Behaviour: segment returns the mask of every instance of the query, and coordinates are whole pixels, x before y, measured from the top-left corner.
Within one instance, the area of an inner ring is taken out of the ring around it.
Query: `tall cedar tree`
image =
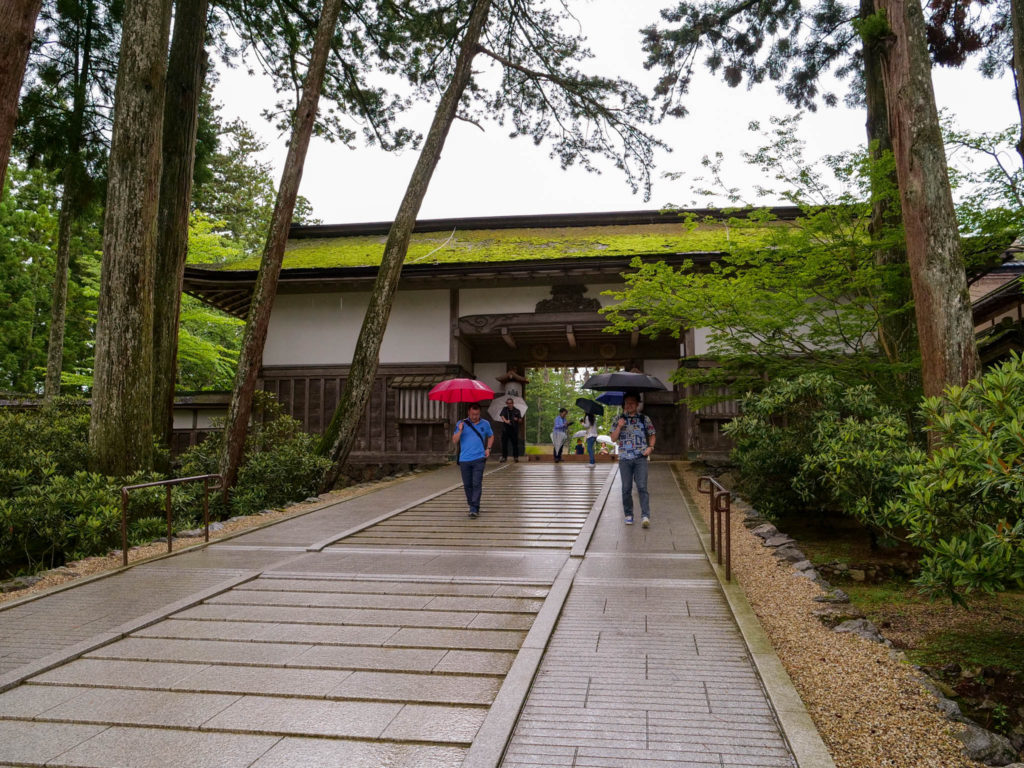
[[[128,0],[125,9],[115,100],[103,242],[103,257],[97,319],[93,393],[89,439],[95,470],[112,475],[123,475],[152,464],[153,309],[156,232],[160,178],[164,92],[171,11],[171,0]]]
[[[943,142],[933,90],[925,20],[918,0],[876,0],[877,14],[864,26],[866,44],[881,49],[887,107],[899,188],[921,354],[923,390],[926,396],[939,396],[948,385],[964,385],[976,375],[979,364],[966,279]]]
[[[31,167],[39,166],[58,173],[61,186],[60,209],[44,391],[47,399],[59,394],[63,364],[69,268],[79,257],[75,236],[102,198],[120,33],[121,4],[89,0],[46,0],[41,13],[37,42],[29,61],[28,86],[23,97],[15,143]]]
[[[310,139],[314,126],[324,76],[342,0],[325,0],[317,30],[308,70],[303,84],[301,99],[296,109],[289,149],[246,323],[245,332],[225,429],[225,439],[220,461],[220,469],[225,493],[233,485],[241,461],[257,378],[290,225]]]
[[[165,101],[162,148],[163,156],[156,258],[153,339],[153,434],[162,445],[170,446],[173,428],[173,406],[177,368],[178,332],[183,274],[188,253],[189,219],[203,78],[206,62],[204,43],[207,28],[208,0],[176,0],[174,29],[169,57]]]
[[[580,74],[572,65],[589,56],[581,37],[561,33],[562,23],[570,16],[564,2],[560,14],[529,0],[476,0],[461,30],[461,39],[450,39],[451,52],[458,51],[424,146],[387,239],[384,254],[357,343],[355,355],[334,416],[321,441],[320,450],[333,461],[321,484],[322,489],[333,487],[354,444],[359,423],[368,404],[378,365],[380,348],[416,217],[451,125],[456,116],[475,121],[494,116],[500,124],[508,113],[513,123],[512,135],[528,135],[537,143],[553,140],[553,154],[564,167],[578,162],[592,171],[591,152],[610,158],[636,188],[638,179],[648,191],[654,141],[638,127],[652,118],[648,102],[629,83]],[[473,79],[472,62],[476,54],[483,54],[502,67],[503,77],[499,88],[491,94]],[[466,116],[459,113],[460,106],[471,108],[475,101],[480,107]]]
[[[4,20],[0,27],[0,189],[2,191],[10,155],[13,135],[16,123],[18,102],[36,22],[41,6],[41,0],[0,0],[0,19]]]

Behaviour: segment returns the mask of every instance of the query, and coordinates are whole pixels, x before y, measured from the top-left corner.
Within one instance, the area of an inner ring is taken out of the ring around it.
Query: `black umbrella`
[[[605,391],[619,390],[629,392],[647,392],[664,390],[668,389],[658,378],[642,373],[621,371],[616,372],[597,374],[592,376],[584,383],[583,388],[592,390]]]
[[[582,409],[585,413],[597,416],[604,414],[604,407],[600,404],[592,400],[585,398],[578,398],[575,402],[576,406]]]

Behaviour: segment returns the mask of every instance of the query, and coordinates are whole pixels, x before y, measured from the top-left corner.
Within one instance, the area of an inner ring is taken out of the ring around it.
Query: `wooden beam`
[[[503,339],[508,346],[513,349],[517,349],[517,345],[514,338],[512,334],[507,327],[501,327],[500,332]]]
[[[640,335],[639,331],[632,331],[630,338],[630,347],[635,348],[638,346]]]
[[[577,349],[577,343],[572,324],[566,324],[566,335],[570,348],[574,350]]]

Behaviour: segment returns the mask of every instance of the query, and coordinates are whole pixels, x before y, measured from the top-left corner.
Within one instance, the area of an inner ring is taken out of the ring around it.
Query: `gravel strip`
[[[832,633],[811,612],[821,605],[812,599],[823,592],[818,586],[797,575],[790,565],[778,561],[767,547],[740,522],[740,515],[732,516],[732,576],[739,582],[839,768],[981,768],[964,756],[961,744],[950,735],[950,725],[935,708],[935,699],[919,683],[916,670],[886,648],[852,635]],[[707,497],[697,492],[697,473],[685,462],[680,465],[685,485],[707,521]]]
[[[312,509],[352,498],[393,485],[406,478],[402,476],[372,482],[363,483],[320,495],[318,501],[296,503],[284,509],[278,509],[266,514],[253,514],[238,520],[222,522],[222,528],[215,532],[211,529],[210,536],[211,543],[249,529],[298,516]],[[0,604],[24,598],[74,580],[122,568],[122,555],[118,550],[105,556],[91,557],[68,563],[61,567],[39,573],[40,581],[28,588],[0,594]],[[167,554],[166,539],[151,544],[129,548],[129,565]],[[172,545],[175,551],[201,543],[202,539],[186,538],[173,540]]]

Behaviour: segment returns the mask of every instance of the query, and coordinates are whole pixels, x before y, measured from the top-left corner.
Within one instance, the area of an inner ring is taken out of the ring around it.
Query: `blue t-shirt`
[[[474,424],[465,418],[460,441],[459,462],[467,462],[485,458],[486,439],[494,434],[489,422],[483,419]],[[458,423],[453,433],[458,432]]]

